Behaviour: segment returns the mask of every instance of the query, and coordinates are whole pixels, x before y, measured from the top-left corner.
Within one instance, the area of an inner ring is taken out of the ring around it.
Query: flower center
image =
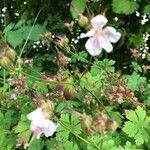
[[[102,28],[96,28],[95,31],[95,35],[98,36],[101,34],[102,30]]]

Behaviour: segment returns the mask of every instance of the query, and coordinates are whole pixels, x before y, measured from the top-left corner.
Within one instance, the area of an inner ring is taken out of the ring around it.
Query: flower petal
[[[101,48],[105,49],[108,53],[112,51],[113,49],[112,45],[107,37],[103,36],[99,36],[99,41]]]
[[[48,125],[46,128],[43,128],[43,132],[46,137],[52,136],[56,130],[57,126],[50,120],[46,120]]]
[[[96,27],[100,27],[101,28],[105,26],[108,21],[106,17],[102,15],[99,15],[95,16],[95,17],[91,19],[91,23],[94,28]]]
[[[43,118],[42,108],[39,108],[35,110],[27,115],[27,118],[32,121],[33,120],[41,118]]]
[[[39,139],[42,133],[42,128],[40,128],[36,126],[35,127],[32,123],[31,126],[31,131],[33,132],[34,136],[36,136],[37,139]]]
[[[80,38],[90,37],[94,35],[95,34],[95,30],[93,29],[92,29],[86,33],[81,33]]]
[[[86,43],[85,46],[90,55],[95,56],[100,54],[102,50],[100,46],[100,44],[98,39],[94,37],[90,38],[89,38]]]
[[[112,27],[107,26],[106,29],[105,27],[102,34],[105,36],[107,36],[107,37],[112,43],[116,43],[120,38],[121,37],[121,33],[117,32],[116,33],[116,29]]]
[[[43,115],[42,110],[42,108],[39,108],[35,110],[27,115],[27,118],[32,121],[31,124],[31,125],[39,127],[43,128],[41,127],[46,127],[47,125],[45,121],[46,120]]]

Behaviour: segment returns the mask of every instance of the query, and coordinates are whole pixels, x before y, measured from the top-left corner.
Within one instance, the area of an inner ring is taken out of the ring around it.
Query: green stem
[[[4,68],[3,73],[3,95],[5,93],[5,89],[6,79],[6,72]]]
[[[40,13],[42,9],[40,9],[37,15],[31,28],[28,35],[26,40],[23,46],[19,55],[17,59],[17,61],[16,65],[18,65],[18,69],[20,70],[21,69],[20,60],[20,59],[22,55],[29,40],[31,34],[35,25]]]
[[[90,20],[92,17],[88,4],[87,6],[87,4],[86,2],[85,6],[87,11],[88,17]]]
[[[30,31],[24,44],[22,48],[19,56],[18,55],[18,59],[20,59],[26,46],[28,41],[29,41],[30,36],[32,32],[36,22],[42,9],[40,10],[39,11],[35,19]]]

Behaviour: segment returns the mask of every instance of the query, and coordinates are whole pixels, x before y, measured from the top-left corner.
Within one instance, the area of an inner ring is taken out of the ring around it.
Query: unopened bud
[[[79,16],[79,18],[78,22],[81,27],[87,27],[89,25],[89,21],[87,17],[82,15],[81,13]]]
[[[101,133],[105,130],[106,126],[106,118],[104,114],[100,113],[101,114],[98,114],[96,118],[94,124],[95,122],[95,127],[97,131]]]
[[[65,82],[67,83],[64,83],[64,93],[63,93],[65,98],[68,100],[74,99],[75,97],[75,90],[73,84],[74,86],[74,81],[72,77],[68,77],[70,78],[67,78]]]
[[[148,53],[147,56],[147,61],[150,61],[150,53]]]
[[[92,131],[92,124],[93,120],[92,120],[91,116],[89,116],[85,114],[83,114],[81,120],[82,118],[81,122],[82,120],[81,124],[83,129],[87,129],[86,130],[90,135]]]
[[[64,35],[57,35],[54,39],[55,44],[59,46],[60,48],[67,47],[69,43],[69,39]]]
[[[43,114],[46,119],[50,119],[52,117],[54,109],[54,105],[53,102],[52,102],[49,100],[45,101],[42,101],[41,109],[42,107]]]
[[[68,58],[61,52],[59,52],[58,55],[58,62],[57,62],[59,66],[66,66],[68,62]]]
[[[54,89],[54,91],[57,93],[61,93],[59,94],[63,93],[63,85],[59,84],[57,84]]]
[[[0,58],[0,65],[5,69],[9,71],[13,71],[14,69],[13,63],[12,62],[8,57],[4,56],[3,56],[1,57]]]
[[[75,94],[74,90],[65,89],[63,95],[64,93],[64,97],[68,100],[74,99],[75,98]]]
[[[112,132],[114,132],[115,131],[117,127],[117,123],[112,119],[108,118],[110,119],[107,119],[106,125],[108,130]]]
[[[7,57],[14,63],[16,59],[16,54],[15,50],[11,49],[12,48],[7,48],[5,51],[5,56]]]

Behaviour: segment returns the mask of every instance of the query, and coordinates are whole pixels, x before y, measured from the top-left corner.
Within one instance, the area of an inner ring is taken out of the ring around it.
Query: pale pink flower
[[[53,135],[56,130],[57,126],[57,125],[54,124],[51,120],[45,119],[42,111],[42,108],[39,108],[35,110],[27,115],[27,117],[30,121],[31,119],[31,127],[30,125],[31,130],[36,137],[38,140],[43,132],[45,136],[48,137]]]
[[[89,38],[86,43],[85,46],[90,55],[94,56],[99,55],[102,51],[102,49],[105,49],[108,53],[112,51],[113,49],[112,44],[110,43],[115,43],[120,39],[121,35],[119,32],[116,32],[116,29],[112,27],[108,26],[104,28],[103,28],[106,24],[108,21],[106,17],[102,15],[97,15],[97,16],[91,19],[91,24],[93,28],[88,32],[84,34],[83,32],[80,37],[81,38],[89,37]]]
[[[12,100],[16,100],[17,98],[16,93],[15,95],[14,93],[10,95],[10,99]]]

